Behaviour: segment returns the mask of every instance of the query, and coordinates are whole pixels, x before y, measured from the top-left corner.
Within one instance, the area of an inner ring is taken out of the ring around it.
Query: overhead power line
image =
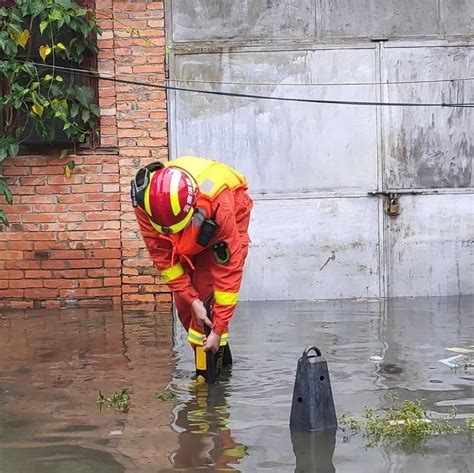
[[[302,103],[363,106],[411,107],[470,108],[474,106],[474,103],[423,102],[418,103],[414,102],[385,102],[363,101],[337,100],[316,99],[296,97],[288,97],[220,91],[208,90],[156,84],[157,83],[123,79],[119,78],[116,74],[107,73],[107,75],[101,75],[99,71],[90,69],[88,70],[68,67],[56,66],[28,61],[23,61],[36,66],[49,69],[68,72],[87,77],[108,81],[146,87],[183,92],[196,93],[219,96],[265,100]]]
[[[262,82],[240,81],[219,81],[205,80],[187,79],[175,78],[166,80],[169,82],[188,83],[211,84],[235,85],[256,86],[287,86],[314,87],[318,86],[325,87],[336,86],[340,87],[345,86],[373,86],[382,85],[386,86],[399,85],[409,85],[437,83],[446,83],[455,82],[474,81],[474,77],[461,77],[459,78],[431,79],[421,80],[392,81],[380,82],[311,82],[307,83],[295,82]]]

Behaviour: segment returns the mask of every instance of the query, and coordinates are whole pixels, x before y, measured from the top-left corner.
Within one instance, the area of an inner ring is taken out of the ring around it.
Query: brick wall
[[[157,277],[139,235],[129,197],[129,182],[139,166],[157,159],[167,159],[167,123],[166,94],[163,90],[99,80],[100,127],[101,141],[97,149],[73,157],[77,165],[71,178],[64,176],[64,162],[52,156],[22,156],[5,163],[4,173],[9,179],[14,195],[14,206],[3,205],[12,226],[0,230],[0,306],[21,308],[149,302],[170,302],[170,296]],[[164,79],[165,65],[164,11],[163,2],[96,0],[96,10],[103,32],[99,40],[98,68],[103,73],[116,73],[122,78],[156,82]]]

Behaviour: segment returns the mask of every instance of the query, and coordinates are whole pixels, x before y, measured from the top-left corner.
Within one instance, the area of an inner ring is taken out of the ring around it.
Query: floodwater
[[[474,372],[451,369],[437,360],[456,355],[445,348],[474,346],[474,296],[456,298],[400,299],[377,302],[267,302],[241,303],[231,325],[231,343],[235,364],[214,388],[192,386],[193,360],[185,335],[167,311],[158,312],[117,309],[89,309],[0,311],[0,473],[90,473],[199,471],[349,473],[441,472],[472,473],[474,469],[473,445],[467,435],[436,436],[412,453],[393,447],[368,447],[360,435],[349,438],[338,431],[335,446],[328,438],[290,433],[288,425],[297,360],[308,345],[318,345],[328,362],[337,413],[360,416],[365,406],[380,408],[389,407],[392,393],[403,399],[423,398],[431,415],[445,415],[455,405],[459,418],[474,414]],[[128,388],[132,396],[129,413],[118,413],[104,407],[100,412],[95,401],[99,391],[108,395],[119,388]],[[160,401],[154,395],[169,385],[177,394],[176,400]],[[370,361],[373,356],[382,357],[378,362]]]

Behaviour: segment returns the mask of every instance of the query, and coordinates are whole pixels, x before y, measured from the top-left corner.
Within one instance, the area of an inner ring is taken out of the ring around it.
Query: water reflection
[[[423,399],[431,416],[445,416],[454,405],[460,418],[474,415],[474,372],[454,371],[437,361],[450,355],[446,347],[472,347],[474,343],[474,296],[456,298],[418,299],[365,302],[343,301],[320,302],[262,302],[241,304],[232,322],[231,341],[234,358],[232,374],[209,391],[206,386],[188,390],[194,368],[193,353],[167,311],[108,309],[0,312],[0,473],[33,473],[112,472],[151,473],[175,471],[239,471],[245,473],[333,472],[342,473],[473,473],[474,449],[466,436],[442,436],[431,438],[420,450],[409,454],[393,447],[367,449],[364,438],[356,436],[345,442],[341,432],[336,433],[336,449],[332,439],[321,439],[316,435],[290,435],[289,419],[297,362],[304,348],[315,343],[327,359],[337,415],[360,416],[365,407],[388,408],[393,393],[401,399]],[[107,394],[124,387],[130,388],[131,402],[129,414],[98,410],[94,401],[99,390]],[[160,402],[154,395],[170,383],[179,390],[178,402]]]
[[[291,431],[291,439],[296,462],[295,473],[335,473],[336,471],[333,462],[333,458],[336,442],[336,429],[326,432],[307,432]]]
[[[203,384],[194,385],[187,396],[184,395],[184,402],[178,404],[174,411],[173,429],[179,432],[178,440],[179,448],[170,455],[170,460],[174,468],[180,471],[241,471],[232,465],[238,465],[247,454],[247,447],[234,439],[229,424],[230,410],[227,398],[229,386],[230,370],[225,371],[219,384],[210,386]]]

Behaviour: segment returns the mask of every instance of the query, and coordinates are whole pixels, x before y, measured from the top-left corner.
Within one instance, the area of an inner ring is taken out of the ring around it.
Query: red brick
[[[19,260],[23,258],[23,252],[21,251],[0,251],[0,260],[8,260],[6,261],[15,260]]]
[[[37,186],[44,185],[46,182],[46,176],[36,177],[21,177],[20,180],[20,185],[23,186]]]
[[[59,289],[39,288],[35,288],[33,289],[25,289],[24,292],[24,297],[26,298],[37,299],[41,299],[58,297],[59,293]]]
[[[78,285],[82,288],[96,288],[103,287],[104,283],[103,279],[95,279],[87,278],[89,279],[80,280]]]
[[[32,279],[23,279],[19,280],[11,280],[9,283],[9,287],[14,289],[37,288],[42,288],[44,285],[42,280]]]
[[[20,289],[8,289],[4,290],[0,290],[0,300],[3,298],[22,298],[24,294],[24,291]]]
[[[76,194],[81,193],[85,193],[83,194],[90,193],[96,193],[101,192],[102,189],[102,185],[98,184],[83,184],[85,185],[80,185],[72,186],[71,189],[72,193]]]
[[[131,277],[127,276],[123,276],[123,283],[126,284],[150,284],[154,283],[154,277],[152,276],[137,276]]]
[[[58,202],[62,204],[73,204],[78,203],[84,201],[83,196],[73,195],[59,195],[57,199]]]
[[[110,260],[105,260],[104,262],[104,266],[107,268],[120,268],[122,264],[121,260],[117,259],[112,259]]]
[[[48,261],[41,261],[41,268],[43,269],[62,270],[66,269],[70,266],[69,265],[73,263],[73,261],[59,260],[52,260]]]
[[[45,301],[44,306],[47,309],[57,309],[61,307],[61,303],[60,301],[56,301],[52,300],[54,301]]]
[[[19,261],[13,260],[15,261],[6,261],[5,264],[5,269],[12,270],[34,269],[40,269],[41,267],[40,262],[38,261],[31,261],[17,260]]]
[[[20,250],[18,251],[27,250],[32,250],[33,248],[33,244],[32,242],[18,241],[15,240],[7,243],[8,250]]]
[[[35,279],[42,278],[40,279],[50,278],[52,274],[51,271],[43,270],[26,270],[25,273],[25,278]]]
[[[100,230],[102,227],[102,222],[73,222],[67,224],[67,230],[74,231],[96,230]]]
[[[155,298],[153,294],[123,294],[122,298],[123,302],[141,302],[139,303],[154,302]]]
[[[85,260],[74,260],[69,262],[69,267],[72,268],[99,268],[103,266],[103,262],[100,260],[92,260],[89,259]]]
[[[67,250],[65,251],[55,251],[51,253],[51,259],[59,260],[62,259],[66,260],[75,259],[84,259],[88,256],[86,256],[86,252],[82,250]]]
[[[121,295],[121,287],[109,287],[107,288],[91,288],[87,289],[87,295],[92,296],[97,296],[101,297],[106,296],[110,296]]]
[[[68,248],[81,250],[98,249],[105,248],[105,246],[104,241],[90,241],[85,240],[81,241],[72,241],[68,242]]]
[[[74,288],[72,289],[60,289],[59,293],[61,298],[77,298],[86,297],[87,295],[87,289],[83,288],[84,289]]]
[[[44,288],[48,288],[71,289],[76,288],[79,286],[79,282],[75,279],[66,279],[60,278],[58,279],[49,279],[44,281]]]
[[[87,272],[87,276],[93,278],[114,277],[116,277],[120,275],[120,271],[116,269],[107,269],[103,268],[101,269],[89,269]]]
[[[99,250],[87,250],[86,252],[86,256],[87,258],[108,259],[120,259],[121,257],[121,251],[117,249],[103,249]]]

